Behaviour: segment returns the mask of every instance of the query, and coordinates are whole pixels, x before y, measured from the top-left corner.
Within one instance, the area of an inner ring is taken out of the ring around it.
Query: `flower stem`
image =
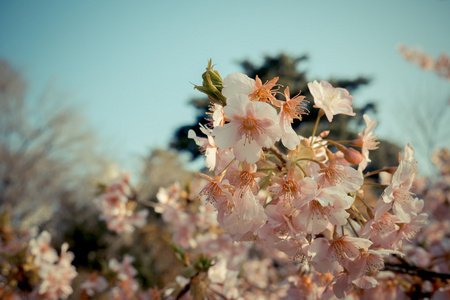
[[[320,119],[324,114],[324,113],[323,109],[320,109],[317,117],[315,125],[313,131],[311,141],[311,146],[313,146],[315,137],[316,130],[317,130]]]
[[[353,206],[351,207],[353,211],[354,211],[359,215],[356,215],[360,218],[357,218],[358,223],[362,226],[362,224],[359,219],[360,219],[364,222],[366,222],[367,221],[362,214],[356,207],[355,205],[351,205]],[[360,199],[359,196],[358,198]]]
[[[233,158],[233,160],[231,160],[229,164],[225,167],[223,171],[220,172],[219,177],[223,178],[223,177],[228,169],[236,160],[236,158]]]
[[[322,163],[316,160],[308,158],[301,158],[295,161],[296,165],[299,161],[310,161],[320,165],[321,167]]]
[[[397,167],[389,167],[381,169],[366,173],[365,175],[364,173],[364,177],[369,177],[376,174],[383,172],[387,172],[391,174],[392,174],[396,171]]]
[[[309,177],[307,172],[306,171],[300,164],[296,163],[296,167],[297,165],[306,177]]]
[[[353,219],[349,219],[348,223],[356,237],[360,237],[359,236],[357,232],[354,227],[350,221],[351,220]]]
[[[387,185],[384,185],[376,183],[368,182],[364,182],[363,185],[367,185],[379,187],[384,190],[385,189],[387,188]]]
[[[372,209],[361,197],[357,197],[366,207],[370,217],[372,218]],[[356,210],[356,207],[355,208]]]

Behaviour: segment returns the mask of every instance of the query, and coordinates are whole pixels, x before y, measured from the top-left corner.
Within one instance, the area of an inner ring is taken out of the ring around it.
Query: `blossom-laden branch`
[[[385,270],[386,270],[403,274],[409,274],[407,275],[417,276],[424,279],[439,279],[443,281],[447,281],[450,280],[450,273],[443,273],[437,272],[406,263],[397,263],[385,262]]]
[[[434,58],[428,54],[424,52],[418,48],[408,48],[402,44],[397,47],[403,57],[403,58],[415,64],[424,70],[429,71],[433,71],[439,76],[447,80],[450,80],[450,58],[447,54],[443,53],[437,58]]]
[[[210,86],[211,111],[208,115],[209,125],[201,128],[205,138],[190,132],[189,137],[194,139],[206,157],[206,166],[211,173],[189,183],[189,188],[183,189],[178,183],[160,190],[157,195],[158,201],[151,205],[172,230],[171,246],[183,270],[172,285],[146,292],[145,296],[175,299],[193,298],[198,299],[272,298],[279,299],[322,299],[366,296],[370,293],[383,298],[382,294],[396,286],[396,295],[445,295],[449,268],[447,258],[450,252],[445,245],[438,242],[437,230],[428,232],[427,240],[422,233],[429,219],[425,202],[413,193],[417,171],[413,147],[407,144],[398,166],[363,173],[370,162],[370,153],[378,148],[379,143],[375,134],[376,120],[365,115],[366,128],[353,141],[335,141],[327,139],[330,129],[308,137],[298,136],[291,126],[292,119],[302,120],[304,97],[299,94],[290,100],[288,86],[284,91],[284,101],[277,98],[281,93],[276,78],[263,84],[259,78],[252,79],[243,74],[233,73],[222,79],[210,62],[207,72],[215,72],[203,77]],[[351,104],[353,99],[346,91],[323,82],[311,83],[315,105],[331,123],[335,114],[353,115]],[[124,296],[122,277],[133,283],[133,274],[117,277],[113,286],[110,281],[108,286]],[[128,202],[138,200],[137,195],[127,195]],[[131,294],[142,295],[138,290],[127,291]],[[94,293],[97,285],[92,283],[90,292]],[[402,263],[392,263],[393,255]],[[433,211],[444,211],[444,205]],[[123,190],[128,184],[118,184]],[[379,196],[371,196],[373,189]],[[134,270],[129,262],[127,269]],[[416,290],[420,284],[424,290]],[[375,175],[382,179],[378,183]],[[411,261],[403,257],[406,253]]]
[[[272,251],[280,251],[293,258],[300,257],[319,273],[331,273],[334,277],[329,284],[339,299],[352,292],[353,285],[363,289],[376,287],[379,283],[373,273],[374,264],[381,270],[384,265],[383,260],[392,253],[400,253],[404,240],[412,238],[425,224],[427,215],[421,212],[424,201],[413,197],[410,191],[416,172],[412,145],[406,145],[404,155],[397,169],[389,169],[394,174],[390,183],[383,184],[365,179],[387,169],[363,174],[370,161],[370,152],[378,148],[377,136],[373,134],[377,122],[365,114],[366,127],[357,140],[345,142],[351,146],[349,148],[338,142],[323,139],[330,131],[315,136],[316,126],[310,139],[292,133],[292,128],[286,128],[289,122],[278,123],[277,119],[283,118],[283,101],[275,98],[279,92],[269,92],[277,80],[269,81],[272,85],[265,86],[241,73],[232,73],[224,78],[222,94],[227,98],[221,119],[229,121],[220,122],[213,119],[209,145],[215,145],[214,157],[215,161],[237,159],[236,164],[225,173],[217,184],[227,185],[226,191],[220,193],[220,201],[215,203],[219,224],[237,241],[254,241]],[[336,114],[355,115],[352,108],[353,97],[345,89],[332,87],[329,83],[315,81],[308,84],[314,101],[314,107],[320,109],[318,118],[325,114],[330,124]],[[370,203],[362,202],[367,206],[368,216],[361,215],[354,205],[355,196],[362,193],[362,185],[382,187],[382,195]],[[257,186],[253,192],[241,192],[235,176],[244,165],[251,166],[252,172],[264,173],[269,180],[264,180],[264,176],[253,177]],[[272,167],[261,153],[261,149],[274,155],[280,164]],[[290,151],[286,155],[278,148],[279,142]],[[329,143],[336,146],[338,151],[333,153],[328,148]],[[290,111],[299,111],[303,101],[297,101],[298,109],[290,107]],[[342,228],[341,233],[329,228]],[[301,120],[301,114],[291,114]],[[211,152],[207,156],[207,161],[211,161]],[[260,99],[254,95],[267,95]],[[291,132],[286,136],[283,132]]]

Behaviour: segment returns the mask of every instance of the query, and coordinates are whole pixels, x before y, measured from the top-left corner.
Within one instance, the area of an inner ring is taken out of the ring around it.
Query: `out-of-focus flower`
[[[138,211],[135,210],[137,205],[136,201],[129,199],[133,197],[129,181],[130,174],[123,174],[106,187],[103,194],[102,194],[95,200],[97,205],[101,212],[99,218],[105,221],[109,230],[117,232],[117,233],[130,232],[134,231],[135,227],[139,228],[145,225],[149,210],[145,209]]]
[[[58,256],[56,251],[50,244],[51,240],[51,236],[49,232],[44,231],[36,238],[30,240],[29,245],[30,252],[34,255],[35,264],[39,265],[47,263],[52,264],[58,260]]]
[[[80,289],[86,292],[87,295],[91,297],[96,293],[102,292],[106,290],[108,286],[108,283],[106,279],[102,276],[95,272],[90,275],[88,279],[81,284]]]
[[[68,249],[68,244],[64,243],[61,248],[61,255],[54,260],[50,261],[44,260],[40,260],[37,255],[38,260],[34,262],[39,268],[39,276],[42,280],[38,289],[38,294],[44,298],[50,300],[65,299],[73,293],[73,290],[71,286],[73,280],[77,275],[76,269],[71,263],[74,258],[73,253],[67,251]]]
[[[428,54],[423,52],[420,48],[408,48],[402,44],[398,46],[398,50],[405,59],[415,64],[424,70],[429,71],[433,71],[439,76],[445,79],[450,80],[450,59],[447,54],[443,53],[436,59],[432,57]]]

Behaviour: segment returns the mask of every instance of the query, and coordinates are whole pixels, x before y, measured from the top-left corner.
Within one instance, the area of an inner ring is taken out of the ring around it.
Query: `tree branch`
[[[437,272],[427,269],[416,266],[410,265],[406,263],[395,263],[385,262],[385,270],[391,271],[393,272],[406,274],[420,277],[426,279],[432,278],[436,278],[444,280],[450,280],[450,274],[446,273],[441,273]]]

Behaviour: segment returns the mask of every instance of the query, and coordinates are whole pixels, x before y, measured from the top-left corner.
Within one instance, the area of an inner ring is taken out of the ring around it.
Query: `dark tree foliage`
[[[262,65],[256,65],[249,60],[245,60],[240,63],[244,73],[251,78],[259,77],[263,83],[278,76],[279,79],[277,83],[281,85],[279,99],[283,99],[282,95],[286,86],[290,88],[291,98],[300,93],[309,101],[308,108],[310,112],[308,115],[304,115],[302,121],[295,120],[293,127],[299,134],[306,137],[311,134],[318,114],[318,109],[312,108],[313,104],[313,98],[309,91],[307,84],[314,80],[324,80],[319,78],[308,78],[306,69],[304,65],[308,60],[308,56],[292,57],[282,53],[276,56],[266,56]],[[190,152],[194,159],[200,156],[200,152],[195,142],[187,137],[189,130],[194,130],[196,134],[202,136],[198,123],[206,124],[205,114],[208,110],[208,105],[211,103],[207,97],[199,97],[189,101],[197,110],[196,121],[192,124],[183,126],[176,130],[171,143],[171,147],[178,150]],[[354,128],[364,123],[362,115],[368,111],[376,111],[376,107],[374,103],[368,103],[364,107],[360,107],[354,102],[353,107],[358,116],[354,118],[344,115],[338,115],[334,117],[329,138],[336,140],[349,140],[357,137],[357,133]],[[339,87],[347,89],[352,96],[360,88],[370,83],[370,79],[363,77],[358,77],[354,79],[325,79],[335,87]],[[318,132],[329,129],[330,125],[327,119],[323,117],[319,125]],[[382,167],[389,164],[396,164],[397,160],[391,160],[387,161],[385,159],[373,165],[373,167]],[[398,153],[398,147],[394,147],[389,153]]]

